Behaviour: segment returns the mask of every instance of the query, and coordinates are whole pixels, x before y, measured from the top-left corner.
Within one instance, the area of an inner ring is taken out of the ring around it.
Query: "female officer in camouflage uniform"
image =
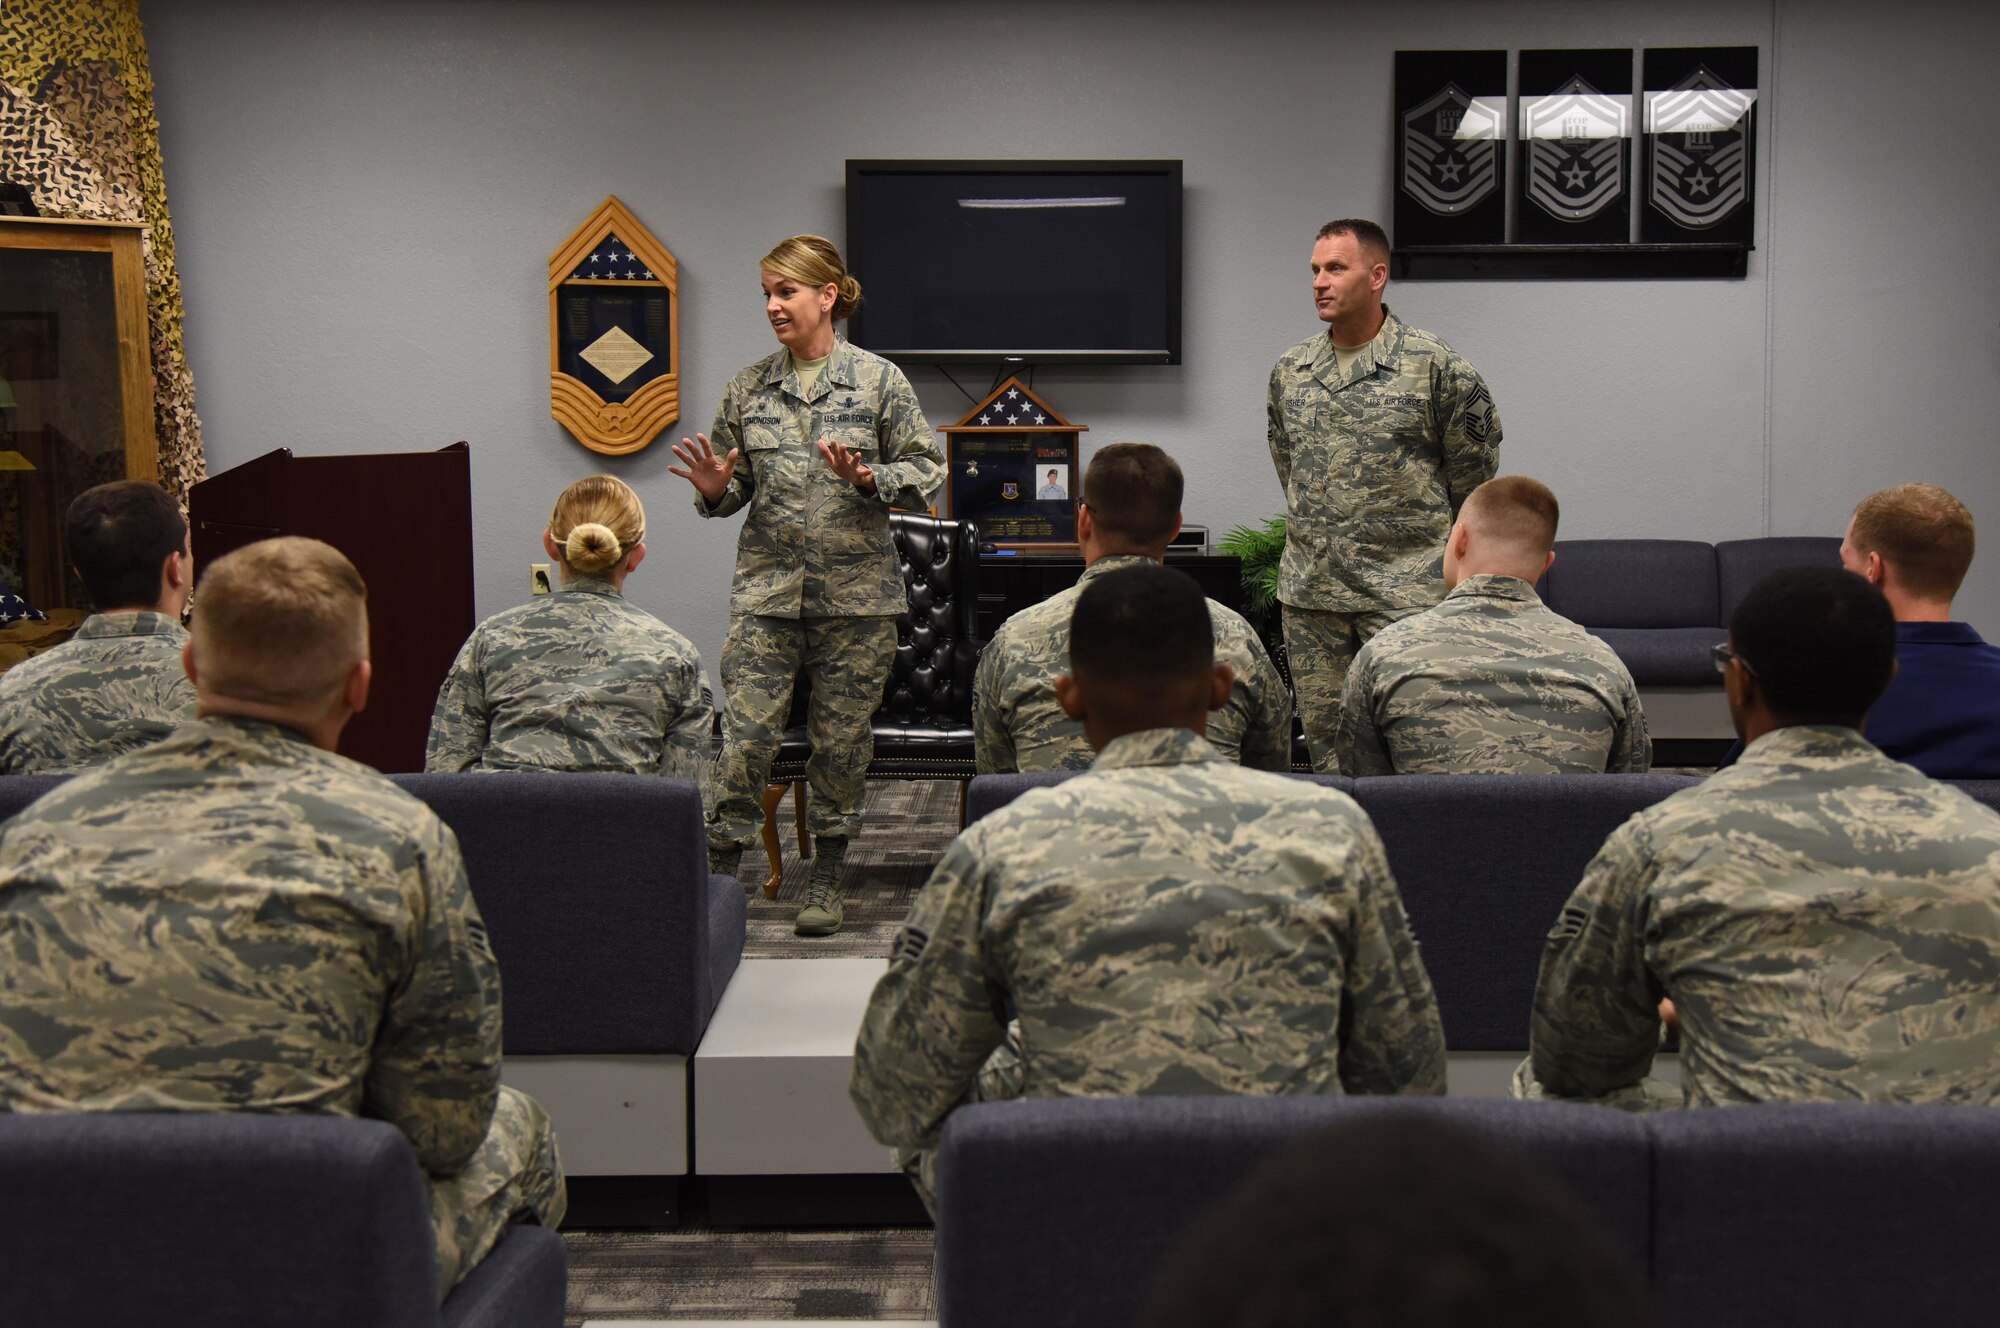
[[[629,772],[702,780],[710,752],[710,705],[699,655],[687,639],[645,610],[622,599],[622,585],[644,558],[645,513],[633,490],[615,476],[599,475],[579,481],[559,495],[542,546],[561,568],[561,589],[485,620],[464,645],[440,691],[430,730],[426,770],[532,770]]]
[[[808,234],[783,241],[761,260],[765,310],[781,349],[740,372],[727,387],[711,432],[673,447],[683,466],[669,469],[694,484],[698,513],[709,518],[748,509],[739,541],[722,662],[724,745],[714,768],[707,821],[712,871],[734,874],[743,847],[755,839],[762,817],[759,799],[789,711],[794,677],[803,668],[811,684],[808,820],[816,836],[816,862],[795,930],[802,935],[830,935],[841,925],[841,867],[848,840],[859,831],[863,777],[872,753],[871,716],[880,704],[906,599],[888,521],[890,507],[924,509],[943,479],[943,458],[910,383],[895,365],[835,337],[834,323],[854,310],[862,292],[832,242]]]

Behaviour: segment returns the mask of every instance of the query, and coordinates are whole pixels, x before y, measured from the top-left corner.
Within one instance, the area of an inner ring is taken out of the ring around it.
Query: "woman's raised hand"
[[[734,447],[724,456],[717,456],[705,435],[697,433],[692,441],[684,436],[680,443],[672,446],[671,451],[687,468],[668,466],[668,472],[688,479],[711,507],[719,501],[727,489],[734,472],[739,453]]]

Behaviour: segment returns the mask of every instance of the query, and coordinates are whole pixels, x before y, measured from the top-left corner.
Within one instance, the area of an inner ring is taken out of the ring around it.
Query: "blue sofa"
[[[1838,537],[1771,537],[1709,544],[1685,540],[1603,539],[1557,541],[1555,563],[1537,586],[1547,606],[1611,644],[1641,688],[1720,688],[1708,651],[1725,639],[1728,619],[1748,590],[1773,569],[1797,565],[1838,565]]]
[[[689,1171],[688,1066],[717,1003],[742,957],[747,909],[742,887],[732,878],[708,876],[700,794],[692,783],[620,774],[410,774],[391,776],[398,785],[428,803],[455,832],[503,975],[505,1080],[534,1096],[551,1113],[570,1175],[679,1176]],[[0,821],[62,782],[62,776],[0,777]]]
[[[1348,793],[1366,810],[1381,836],[1438,999],[1449,1048],[1454,1053],[1526,1053],[1532,1001],[1546,935],[1605,838],[1631,815],[1698,781],[1695,777],[1658,774],[1557,776],[1421,775],[1361,779],[1314,775],[1294,776]],[[966,814],[970,825],[1029,790],[1075,777],[1072,772],[978,776],[969,787]],[[2000,808],[2000,781],[1966,781],[1956,785],[1989,807]]]
[[[311,1116],[109,1113],[0,1118],[0,1244],[7,1270],[0,1280],[0,1324],[64,1324],[72,1328],[269,1328],[280,1323],[295,1328],[560,1328],[564,1311],[567,1261],[561,1236],[533,1224],[516,1225],[440,1306],[428,1204],[416,1157],[400,1131],[382,1122]]]
[[[554,1121],[570,1175],[681,1176],[690,1171],[688,1064],[743,953],[747,908],[743,888],[734,878],[708,876],[700,794],[691,782],[611,774],[396,774],[395,783],[428,803],[455,832],[503,974],[506,1081],[537,1098]]]
[[[1694,1328],[1764,1328],[1779,1323],[1844,1328],[1913,1322],[1941,1328],[1990,1324],[2000,1301],[2000,1210],[1991,1201],[2000,1180],[2000,1112],[1968,1107],[1841,1105],[1736,1107],[1639,1116],[1569,1104],[1446,1099],[1214,1098],[1066,1099],[975,1105],[952,1113],[943,1132],[938,1165],[936,1275],[942,1328],[1034,1324],[1120,1328],[1133,1322],[1161,1259],[1180,1231],[1280,1144],[1318,1127],[1391,1113],[1420,1113],[1479,1129],[1552,1168],[1649,1274],[1670,1322]]]
[[[1450,1051],[1526,1053],[1531,1006],[1544,942],[1549,928],[1605,837],[1630,815],[1697,781],[1693,777],[1651,774],[1586,776],[1419,775],[1368,779],[1315,775],[1296,776],[1355,796],[1382,836],[1425,966],[1432,979]],[[968,823],[975,822],[1027,790],[1073,777],[1068,771],[1041,774],[980,776],[968,792]]]

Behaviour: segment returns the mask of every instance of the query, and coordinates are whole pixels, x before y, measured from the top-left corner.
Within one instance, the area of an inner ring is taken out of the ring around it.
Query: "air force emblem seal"
[[[1561,221],[1578,222],[1590,219],[1620,199],[1625,189],[1625,143],[1631,119],[1626,101],[1600,93],[1579,76],[1562,85],[1553,95],[1524,99],[1521,130],[1527,153],[1528,196],[1547,213]]]
[[[1490,100],[1475,98],[1449,83],[1435,95],[1403,115],[1401,125],[1401,187],[1429,211],[1444,216],[1457,216],[1480,204],[1497,189],[1499,169],[1498,137],[1502,121]]]
[[[1647,132],[1653,136],[1650,188],[1650,202],[1679,225],[1699,230],[1725,220],[1746,202],[1750,114],[1755,92],[1729,86],[1702,65],[1672,90],[1648,95]]]
[[[1015,481],[1003,481],[1001,488],[1001,492],[1003,499],[1010,501],[1018,499],[1020,494],[1020,484]]]

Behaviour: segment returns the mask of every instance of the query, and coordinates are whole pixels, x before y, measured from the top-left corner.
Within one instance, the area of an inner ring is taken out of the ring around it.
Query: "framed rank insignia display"
[[[949,516],[977,521],[982,541],[1003,547],[1058,552],[1076,549],[1080,435],[1088,428],[1068,422],[1016,378],[1009,378],[955,425],[945,427],[949,468],[947,492]]]
[[[1649,243],[1699,242],[1753,244],[1755,144],[1754,121],[1758,53],[1755,47],[1648,49],[1644,55],[1644,126],[1648,147],[1646,204],[1642,212],[1641,241]]]
[[[611,196],[551,255],[549,267],[552,415],[583,445],[601,453],[617,455],[641,450],[678,417],[680,373],[677,261],[615,196]]]
[[[1519,198],[1516,211],[1516,241],[1537,244],[1622,244],[1630,241],[1632,105],[1632,51],[1620,50],[1523,50],[1519,57]]]
[[[1505,50],[1489,51],[1398,51],[1395,56],[1395,77],[1397,185],[1394,212],[1395,242],[1399,245],[1498,244],[1504,239],[1508,57]]]

